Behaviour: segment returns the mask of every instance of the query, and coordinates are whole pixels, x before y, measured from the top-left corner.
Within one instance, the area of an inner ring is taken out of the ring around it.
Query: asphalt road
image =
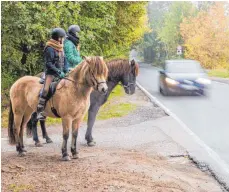
[[[203,96],[175,96],[165,97],[160,94],[158,90],[158,76],[159,76],[157,68],[152,67],[146,64],[140,64],[140,73],[137,80],[142,86],[162,103],[182,121],[207,145],[219,155],[222,160],[224,160],[229,166],[229,85],[213,81],[211,88],[207,97]]]

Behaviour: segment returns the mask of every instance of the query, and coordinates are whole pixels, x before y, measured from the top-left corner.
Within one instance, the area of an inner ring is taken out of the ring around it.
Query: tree
[[[160,28],[162,27],[164,15],[168,10],[172,2],[162,2],[153,1],[149,2],[147,10],[148,10],[149,25],[151,29],[147,31],[144,35],[144,38],[139,41],[138,44],[137,49],[140,55],[144,56],[144,61],[148,62],[161,63],[162,61],[165,57],[166,56],[164,44],[158,37],[158,35],[160,32]]]
[[[163,24],[161,28],[160,29],[160,33],[158,33],[158,36],[161,41],[165,44],[168,54],[169,59],[170,58],[176,55],[176,47],[183,44],[183,40],[181,35],[180,34],[180,23],[184,20],[182,19],[192,17],[197,14],[197,10],[195,6],[190,2],[173,2],[169,9],[169,11],[165,14]]]
[[[208,12],[204,11],[199,12],[195,18],[186,18],[180,26],[181,34],[184,39],[186,49],[185,53],[185,57],[188,58],[199,60],[205,68],[210,68],[208,69],[217,68],[229,68],[229,17],[227,13],[228,9],[228,4],[221,2],[217,2],[209,8]]]
[[[80,35],[81,41],[81,53],[84,55],[103,55],[106,57],[115,57],[122,54],[127,55],[129,51],[131,44],[140,38],[146,28],[145,25],[146,13],[145,8],[146,2],[2,2],[2,70],[16,77],[28,74],[34,74],[42,70],[43,66],[42,61],[43,50],[46,42],[49,37],[51,29],[55,27],[61,27],[67,30],[68,26],[75,23],[79,24],[82,30]]]
[[[61,27],[67,30],[68,26],[74,24],[79,24],[82,30],[80,34],[81,50],[81,55],[101,55],[108,59],[122,56],[127,57],[132,44],[143,36],[143,34],[147,27],[146,8],[145,10],[146,2],[77,2],[73,1],[45,2],[34,2],[24,1],[14,2],[6,1],[1,3],[2,15],[2,28],[1,32],[2,40],[2,50],[1,54],[2,58],[1,66],[2,72],[2,87],[5,92],[16,79],[24,75],[33,75],[43,70],[43,52],[46,42],[50,37],[51,28]]]
[[[2,71],[9,73],[16,76],[21,76],[25,74],[34,74],[43,68],[42,61],[42,52],[45,46],[45,42],[49,37],[50,32],[52,28],[59,26],[63,26],[65,28],[72,23],[78,18],[78,13],[80,9],[79,3],[67,2],[2,2],[2,7]],[[72,16],[71,12],[74,13]]]

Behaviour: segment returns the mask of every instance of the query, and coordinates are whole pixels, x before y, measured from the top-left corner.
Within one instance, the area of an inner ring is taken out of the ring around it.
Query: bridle
[[[98,82],[98,81],[95,77],[94,73],[89,69],[91,74],[92,74],[92,76],[94,80],[94,81],[91,82],[95,82],[96,82],[96,88],[98,90],[99,85],[103,83],[106,83],[106,81],[104,81]],[[74,83],[78,83],[78,84],[81,82],[77,82],[73,80],[66,77],[62,78],[69,81],[70,81]],[[73,71],[73,69],[70,73],[69,72],[67,76],[71,74]],[[95,86],[95,84],[93,83],[93,86]],[[89,63],[85,60],[87,63],[87,64]]]
[[[131,71],[131,73],[128,73],[128,80],[127,84],[123,84],[122,80],[121,83],[119,79],[116,79],[108,78],[108,82],[110,79],[110,81],[115,83],[120,82],[118,84],[122,86],[126,89],[128,89],[129,93],[130,91],[130,86],[132,85],[136,86],[136,85],[135,81],[131,82],[130,80],[130,76],[131,74],[135,76],[135,73],[134,75]]]
[[[128,81],[127,85],[124,85],[122,82],[123,87],[126,88],[130,88],[131,85],[136,85],[136,83],[135,82],[131,82],[130,79],[130,72],[128,75]]]
[[[93,72],[91,71],[90,71],[92,75],[92,76],[94,79],[94,81],[91,81],[94,82],[95,80],[96,83],[96,90],[98,90],[99,85],[103,83],[106,83],[106,81],[104,81],[98,82],[98,81],[95,77]],[[93,86],[95,86],[94,83],[93,84]]]

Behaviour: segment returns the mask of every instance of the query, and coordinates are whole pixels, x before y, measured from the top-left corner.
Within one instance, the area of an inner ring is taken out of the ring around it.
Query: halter
[[[128,93],[130,93],[130,86],[133,85],[135,86],[137,84],[134,82],[130,82],[130,72],[128,75],[128,81],[127,85],[124,85],[122,82],[123,87],[128,89]],[[132,73],[132,72],[131,71],[131,73]]]
[[[93,72],[91,72],[92,75],[97,85],[96,88],[98,91],[99,84],[106,83],[106,81],[104,81],[98,82],[98,81],[95,77]]]
[[[110,78],[108,76],[108,82],[110,79],[110,81],[115,83],[118,82],[119,82],[118,85],[120,85],[124,87],[124,88],[128,88],[129,93],[130,91],[130,86],[132,85],[136,85],[136,83],[134,82],[130,82],[130,72],[128,75],[128,81],[127,85],[126,85],[121,82],[120,81],[119,79],[115,78],[116,79]]]
[[[128,81],[127,85],[124,85],[122,84],[124,88],[128,88],[132,85],[133,85],[137,84],[134,82],[130,82],[130,74],[128,74]]]

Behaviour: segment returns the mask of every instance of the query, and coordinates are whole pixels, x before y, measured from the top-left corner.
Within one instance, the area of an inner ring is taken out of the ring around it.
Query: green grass
[[[130,113],[130,112],[135,110],[137,106],[135,104],[129,103],[120,103],[117,105],[108,104],[104,106],[99,110],[101,110],[98,115],[97,118],[97,120],[104,120],[112,118],[122,117]]]
[[[214,70],[210,70],[208,73],[209,76],[214,77],[229,78],[229,70],[223,69],[216,69]]]
[[[108,100],[100,109],[96,118],[98,120],[106,120],[112,118],[122,117],[126,115],[135,110],[137,106],[136,105],[132,103],[128,103],[120,102],[120,98],[124,96],[125,94],[124,90],[119,84],[112,92]],[[86,113],[84,120],[85,122],[87,119],[87,115]]]
[[[120,101],[121,97],[123,97],[125,94],[124,90],[119,84],[112,92],[107,102],[101,107],[97,116],[97,120],[106,120],[111,118],[115,118],[124,116],[135,110],[137,106],[135,104],[127,102],[123,103],[125,102]],[[7,128],[8,126],[8,109],[4,109],[6,110],[2,110],[2,127]],[[61,119],[59,118],[47,118],[46,122],[47,124],[48,125],[52,125],[59,124],[61,123]],[[87,117],[88,115],[86,113],[84,120],[85,121],[87,121]]]

